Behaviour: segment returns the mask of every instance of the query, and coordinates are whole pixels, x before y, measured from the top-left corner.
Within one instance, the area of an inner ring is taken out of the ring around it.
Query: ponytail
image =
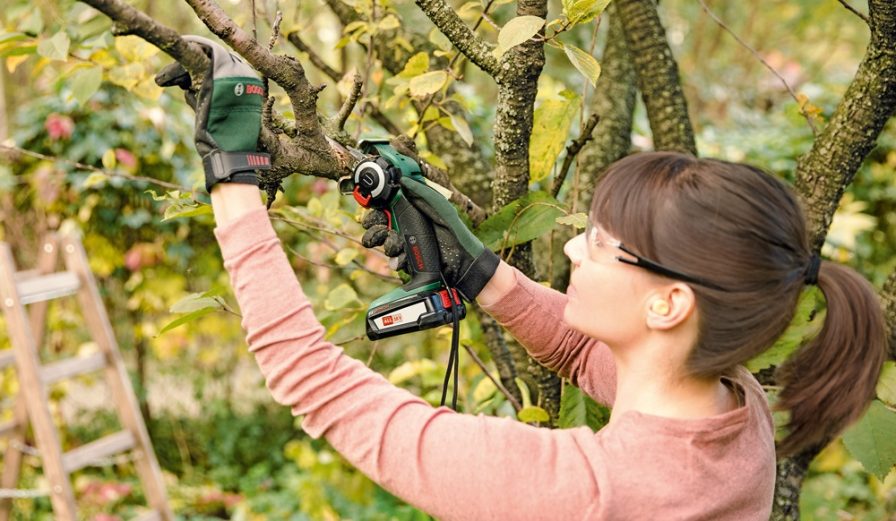
[[[796,352],[777,371],[777,380],[784,386],[779,395],[778,409],[789,411],[788,434],[778,447],[779,456],[793,455],[811,447],[825,444],[864,413],[874,396],[876,384],[886,355],[886,329],[881,306],[872,287],[865,279],[849,268],[830,262],[822,262],[817,282],[827,302],[826,316],[821,332],[812,340]]]

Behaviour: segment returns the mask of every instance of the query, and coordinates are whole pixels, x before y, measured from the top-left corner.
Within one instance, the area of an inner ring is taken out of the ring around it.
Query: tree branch
[[[615,0],[625,31],[625,35],[637,76],[639,88],[646,107],[656,150],[674,150],[696,154],[697,150],[692,126],[688,113],[686,100],[680,82],[678,67],[667,41],[654,0]]]
[[[306,53],[313,65],[326,75],[336,82],[341,80],[343,73],[336,70],[330,66],[312,49],[302,40],[298,32],[293,32],[287,35],[287,39],[300,51]],[[394,135],[402,134],[401,129],[387,116],[380,111],[378,107],[373,106],[370,113],[371,117],[385,129],[389,134]]]
[[[796,188],[805,204],[813,249],[819,251],[825,240],[827,232],[844,190],[851,182],[866,156],[871,150],[884,126],[896,109],[896,3],[889,0],[869,0],[871,38],[866,53],[854,77],[829,122],[815,140],[810,151],[798,160],[796,171]]]
[[[860,12],[853,7],[845,0],[838,0],[845,8],[857,16],[865,22],[865,23],[870,25],[870,20],[868,16]]]
[[[515,411],[519,412],[523,407],[520,403],[508,390],[500,381],[495,379],[490,373],[485,365],[472,348],[466,343],[462,343],[465,349],[484,374],[508,400],[511,404]]]
[[[120,172],[108,170],[64,158],[50,156],[18,147],[5,145],[0,144],[0,156],[4,156],[10,161],[18,159],[18,156],[22,155],[38,159],[61,163],[69,165],[79,170],[103,174],[103,175],[151,184],[165,188],[185,192],[190,192],[191,188],[180,185],[163,181],[149,177],[131,175]]]
[[[93,7],[108,16],[117,26],[127,28],[129,34],[136,35],[153,44],[161,50],[182,64],[192,77],[202,77],[209,68],[209,60],[199,45],[186,41],[174,30],[157,22],[142,12],[119,0],[81,0],[85,3]]]
[[[596,125],[600,120],[600,116],[594,112],[586,122],[578,138],[568,145],[566,151],[566,155],[554,183],[551,193],[556,198],[567,176],[573,161],[577,155],[588,142],[593,138],[592,134]]]
[[[360,74],[356,73],[353,78],[352,90],[346,99],[335,119],[335,130],[342,131],[347,120],[356,106],[357,102],[361,96],[361,91],[363,84]]]
[[[495,79],[500,75],[499,61],[491,54],[493,46],[483,41],[475,35],[471,29],[461,20],[456,11],[443,0],[415,0],[416,5],[425,13],[434,24],[470,61],[478,66],[485,72]]]

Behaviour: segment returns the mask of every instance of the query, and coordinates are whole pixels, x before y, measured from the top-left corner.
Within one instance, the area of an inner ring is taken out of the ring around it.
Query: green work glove
[[[197,150],[202,158],[205,175],[206,190],[210,191],[215,184],[227,182],[258,185],[256,170],[269,170],[271,164],[269,154],[257,152],[257,143],[261,128],[261,113],[264,100],[264,86],[256,72],[240,57],[219,44],[205,38],[185,35],[185,40],[199,44],[210,58],[211,65],[198,90],[194,92],[189,75],[178,62],[166,66],[155,78],[157,84],[163,87],[178,86],[185,90],[185,98],[196,114],[194,139]]]
[[[461,220],[454,206],[438,192],[426,184],[403,176],[401,183],[404,195],[417,209],[431,220],[435,231],[442,264],[442,271],[448,284],[456,289],[469,301],[473,301],[494,274],[500,261],[498,256],[482,244]],[[362,244],[369,248],[383,245],[386,253],[390,258],[390,266],[394,269],[406,269],[406,258],[402,241],[398,234],[387,226],[388,218],[382,211],[372,210],[362,217],[362,224],[367,230],[362,239]]]

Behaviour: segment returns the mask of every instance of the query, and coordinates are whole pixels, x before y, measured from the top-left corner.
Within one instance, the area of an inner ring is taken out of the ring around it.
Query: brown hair
[[[591,205],[591,218],[634,251],[666,267],[709,281],[725,290],[693,284],[699,318],[698,339],[688,360],[688,369],[694,376],[717,376],[753,358],[770,347],[792,321],[798,299],[806,283],[806,273],[812,259],[804,218],[796,198],[780,180],[752,166],[670,152],[631,154],[609,166],[598,185]],[[885,357],[886,337],[882,311],[871,284],[849,268],[822,261],[817,282],[828,304],[825,321],[820,333],[779,368],[777,375],[782,386],[777,407],[790,411],[787,437],[778,445],[779,455],[789,455],[828,441],[863,413],[875,393],[875,385]]]

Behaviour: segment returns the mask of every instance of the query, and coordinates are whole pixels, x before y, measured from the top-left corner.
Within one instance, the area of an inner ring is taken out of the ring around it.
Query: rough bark
[[[885,316],[889,331],[889,358],[896,361],[896,270],[890,274],[883,287],[881,293],[881,298],[885,311]]]
[[[813,249],[820,251],[841,196],[875,143],[884,125],[896,109],[896,4],[889,0],[870,0],[869,5],[871,39],[863,59],[853,80],[845,93],[829,123],[816,138],[810,151],[798,160],[796,187],[803,201],[807,214]],[[773,521],[799,520],[799,499],[800,487],[809,463],[821,448],[779,462]],[[896,305],[893,298],[896,293],[896,274],[892,274],[885,285],[882,294],[886,306],[887,322],[891,332],[891,354],[896,352],[896,341],[892,333],[896,324]]]
[[[608,165],[627,154],[631,147],[631,136],[633,113],[636,100],[635,76],[624,35],[624,31],[615,5],[612,1],[605,16],[609,16],[609,33],[601,61],[602,71],[588,110],[601,117],[593,133],[593,139],[581,151],[578,160],[578,179],[566,180],[570,185],[569,197],[575,197],[576,211],[588,211],[593,190],[600,175]],[[570,263],[561,250],[563,246],[576,232],[571,226],[556,229],[552,241],[552,261],[551,284],[555,289],[564,290],[568,284]]]
[[[477,309],[484,339],[494,363],[498,371],[500,381],[508,391],[518,402],[522,403],[522,396],[515,380],[518,375],[512,354],[507,345],[502,328],[491,316]]]
[[[667,41],[654,0],[615,0],[624,28],[626,38],[637,77],[638,86],[645,104],[656,150],[674,150],[696,154],[697,152],[693,129],[689,118],[686,100],[680,82],[678,67]]]
[[[843,192],[852,180],[867,155],[873,147],[882,129],[896,109],[896,4],[890,0],[870,0],[869,5],[871,39],[858,70],[829,122],[815,140],[810,151],[798,160],[796,172],[796,188],[805,205],[813,248],[818,252],[822,246]]]

